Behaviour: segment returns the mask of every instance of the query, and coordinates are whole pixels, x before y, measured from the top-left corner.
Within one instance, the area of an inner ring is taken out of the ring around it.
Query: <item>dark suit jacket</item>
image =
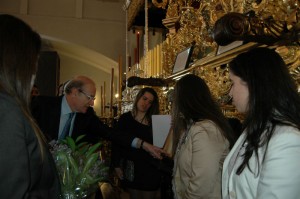
[[[46,142],[44,148],[44,153],[43,160],[41,155],[38,140],[34,132],[27,119],[13,98],[0,92],[0,138],[0,176],[2,180],[0,180],[0,199],[36,199],[40,198],[47,199],[58,199],[60,194],[60,185],[54,162],[52,156],[46,147]]]
[[[100,120],[96,115],[92,107],[90,107],[86,113],[76,113],[72,135],[72,138],[76,139],[80,135],[85,134],[86,136],[84,140],[91,143],[96,143],[102,138],[109,140],[115,141],[120,144],[124,146],[130,146],[132,141],[134,137],[130,136],[124,136],[124,133],[120,133],[116,131],[109,127]],[[59,126],[61,110],[62,96],[58,97],[42,96],[38,96],[33,99],[32,104],[32,113],[38,124],[41,129],[49,141],[58,139]]]

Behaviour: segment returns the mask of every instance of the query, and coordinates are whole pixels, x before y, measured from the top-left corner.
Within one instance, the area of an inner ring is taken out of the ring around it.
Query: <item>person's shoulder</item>
[[[98,119],[98,117],[93,107],[88,107],[87,111],[85,113],[77,112],[76,115],[77,115],[76,117],[88,118],[93,117],[97,117]]]
[[[50,96],[38,95],[40,96],[36,96],[32,99],[35,101],[60,101],[62,98],[62,96]]]
[[[23,118],[23,114],[21,109],[20,107],[14,98],[7,94],[3,93],[0,92],[0,115],[4,115],[6,116],[1,118],[4,119],[11,123],[13,120],[14,122],[18,119],[16,118]]]
[[[277,125],[274,132],[274,139],[283,139],[287,138],[296,139],[300,141],[300,130],[297,128],[292,126],[286,125]]]
[[[196,127],[203,128],[209,128],[207,127],[212,128],[217,128],[217,124],[211,120],[204,119],[206,120],[202,120],[195,122],[194,126]]]
[[[132,112],[130,111],[123,113],[121,116],[129,117],[130,115],[132,118]]]
[[[276,127],[273,135],[269,142],[268,146],[268,150],[270,153],[277,154],[281,154],[288,153],[290,156],[292,153],[300,155],[299,153],[300,147],[300,130],[292,126],[284,125],[277,125]]]
[[[36,96],[35,99],[48,101],[52,101],[61,100],[63,96],[50,96],[38,95],[40,96]]]
[[[208,119],[204,120],[203,120],[196,122],[195,123],[192,128],[192,131],[199,133],[206,133],[213,134],[211,133],[219,134],[220,132],[220,130],[217,124],[211,120],[206,120]]]
[[[37,96],[33,98],[31,103],[34,105],[35,104],[44,104],[48,106],[55,105],[53,104],[58,104],[58,103],[60,104],[62,100],[62,96],[44,96],[41,95]]]
[[[14,107],[18,107],[16,100],[12,97],[7,94],[0,92],[0,105],[1,109],[8,110],[14,109]]]
[[[129,111],[124,113],[120,116],[120,120],[122,118],[127,118],[132,117],[132,115],[131,111]]]
[[[132,115],[131,111],[127,111],[129,112],[126,112],[120,115],[120,116],[117,121],[118,123],[127,122],[133,118]]]

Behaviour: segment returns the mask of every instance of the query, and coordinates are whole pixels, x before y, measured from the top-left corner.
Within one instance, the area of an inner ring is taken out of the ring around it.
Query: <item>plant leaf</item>
[[[75,144],[76,143],[77,143],[87,135],[84,134],[79,136],[76,138]]]
[[[84,155],[88,150],[89,146],[87,145],[85,145],[79,149],[78,148],[78,152],[80,155]],[[86,156],[86,155],[85,154],[85,156]]]
[[[68,157],[67,155],[68,159],[68,160],[73,170],[72,170],[75,176],[77,176],[79,173],[78,165],[73,157],[69,155]]]
[[[96,144],[89,148],[89,149],[86,155],[88,157],[96,151],[102,144],[103,143],[98,143]]]
[[[93,178],[89,175],[88,174],[84,177],[86,177],[86,183],[90,185],[93,184],[97,183],[98,182],[102,179],[103,179],[103,177]]]
[[[88,142],[82,142],[77,145],[77,150],[78,150],[83,146],[88,144]]]
[[[72,138],[68,136],[66,138],[68,146],[70,147],[73,152],[76,150],[76,145],[73,139],[74,138]]]
[[[96,153],[93,154],[88,157],[87,156],[85,167],[84,165],[83,172],[82,170],[83,175],[87,173],[93,165],[94,165],[98,158],[98,154]]]

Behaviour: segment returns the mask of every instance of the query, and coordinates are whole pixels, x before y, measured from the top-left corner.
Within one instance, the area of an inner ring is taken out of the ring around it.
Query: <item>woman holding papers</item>
[[[137,142],[140,142],[138,149],[134,148],[129,149],[118,146],[114,146],[113,149],[112,163],[117,175],[121,180],[125,188],[127,188],[131,199],[160,199],[160,192],[161,174],[159,170],[149,163],[153,161],[153,157],[147,153],[145,148],[148,145],[153,143],[152,130],[152,123],[151,116],[159,114],[159,102],[157,93],[151,88],[146,87],[139,91],[134,102],[132,111],[130,111],[121,115],[117,124],[117,129],[120,131],[129,133],[138,138]]]
[[[195,75],[186,75],[176,83],[174,91],[174,98],[172,111],[173,129],[173,151],[174,157],[173,182],[173,190],[175,199],[197,199],[201,198],[210,199],[217,199],[221,198],[221,183],[222,165],[230,147],[232,131],[226,119],[223,115],[219,107],[215,102],[212,97],[208,87],[204,81],[199,77]]]

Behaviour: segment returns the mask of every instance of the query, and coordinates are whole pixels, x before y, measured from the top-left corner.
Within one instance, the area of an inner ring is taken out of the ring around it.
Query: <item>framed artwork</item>
[[[172,73],[174,74],[187,68],[189,68],[188,67],[190,63],[192,52],[193,54],[194,45],[191,45],[183,50],[177,54],[176,59],[174,64]]]

